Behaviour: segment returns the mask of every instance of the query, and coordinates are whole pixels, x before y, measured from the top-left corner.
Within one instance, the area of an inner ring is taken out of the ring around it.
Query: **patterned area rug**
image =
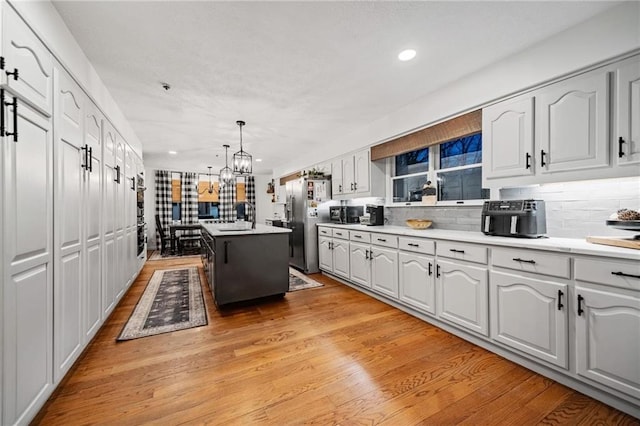
[[[148,260],[163,260],[167,259],[184,258],[191,258],[200,257],[200,255],[170,255],[162,256],[159,250],[153,250],[148,256]]]
[[[316,281],[310,278],[297,270],[293,268],[289,268],[289,292],[323,286],[323,284]]]
[[[207,319],[198,271],[196,267],[175,269],[156,270],[150,280],[127,323],[117,339],[119,341],[129,340],[206,325]]]

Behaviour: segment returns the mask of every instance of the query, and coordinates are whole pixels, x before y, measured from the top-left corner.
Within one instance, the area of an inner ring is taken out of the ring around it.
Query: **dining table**
[[[171,243],[171,253],[174,254],[176,253],[176,249],[175,245],[176,241],[176,231],[192,231],[201,229],[201,223],[193,223],[185,224],[179,223],[169,224],[170,239]]]

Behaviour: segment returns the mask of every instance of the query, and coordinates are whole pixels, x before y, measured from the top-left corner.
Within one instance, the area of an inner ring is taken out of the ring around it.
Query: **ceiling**
[[[142,143],[145,167],[206,172],[210,164],[216,171],[225,165],[223,144],[230,144],[229,156],[239,149],[239,131],[236,120],[246,121],[243,133],[244,149],[263,162],[254,162],[254,173],[266,173],[341,136],[385,116],[444,85],[600,13],[617,4],[609,1],[477,2],[338,2],[316,1],[293,2],[133,1],[52,1]],[[416,59],[401,63],[396,55],[408,47],[417,50]],[[162,87],[162,81],[172,86],[168,91]]]

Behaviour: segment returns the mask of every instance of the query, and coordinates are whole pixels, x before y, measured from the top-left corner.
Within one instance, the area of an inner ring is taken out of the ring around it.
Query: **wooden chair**
[[[160,236],[160,247],[161,255],[165,255],[170,250],[171,246],[171,238],[166,235],[160,221],[159,215],[155,215],[156,224],[156,228]],[[175,246],[181,253],[182,249],[180,238],[176,236],[175,239]],[[175,254],[174,252],[170,254]]]
[[[201,241],[201,236],[200,231],[193,231],[184,231],[180,236],[180,240],[181,246],[178,252],[182,255],[191,254],[199,254],[201,250],[200,239]]]

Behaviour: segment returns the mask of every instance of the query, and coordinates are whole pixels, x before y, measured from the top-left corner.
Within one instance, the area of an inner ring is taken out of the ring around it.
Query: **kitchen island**
[[[217,306],[270,296],[283,295],[288,291],[289,285],[288,245],[290,229],[257,224],[255,229],[246,229],[244,223],[209,224],[202,224],[203,261],[210,289]]]

